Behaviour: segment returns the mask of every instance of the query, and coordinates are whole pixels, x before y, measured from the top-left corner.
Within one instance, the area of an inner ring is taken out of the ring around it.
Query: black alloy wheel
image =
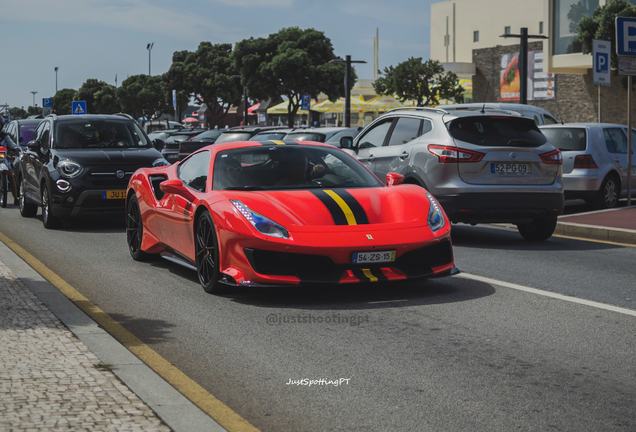
[[[0,207],[2,208],[6,208],[7,204],[8,184],[8,180],[7,175],[5,172],[1,172],[3,173],[0,173]]]
[[[61,220],[53,215],[52,212],[51,194],[47,185],[43,183],[42,192],[42,218],[43,224],[46,229],[54,229],[58,228],[62,226]]]
[[[130,253],[133,259],[137,261],[146,261],[152,258],[155,255],[144,252],[141,248],[143,237],[143,222],[137,197],[133,192],[132,195],[128,202],[127,208],[126,227],[127,241]]]
[[[530,241],[544,241],[550,238],[556,229],[557,221],[557,217],[546,217],[548,218],[533,221],[533,222],[525,224],[518,224],[517,227],[519,232],[524,239]]]
[[[603,182],[598,194],[596,202],[595,207],[602,209],[607,209],[616,207],[618,203],[619,196],[620,192],[617,179],[614,175],[609,175]]]
[[[25,181],[23,178],[20,182],[20,191],[19,195],[20,213],[22,217],[34,217],[37,212],[37,205],[26,201],[25,190],[26,189],[25,185]]]
[[[208,293],[217,293],[221,290],[219,286],[220,273],[218,268],[219,258],[218,244],[214,226],[210,214],[206,211],[197,220],[195,235],[195,247],[197,274],[200,282],[204,290]]]

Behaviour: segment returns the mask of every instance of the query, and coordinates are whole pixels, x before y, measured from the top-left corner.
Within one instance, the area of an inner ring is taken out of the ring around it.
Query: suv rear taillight
[[[576,168],[583,169],[593,169],[598,168],[598,167],[593,158],[592,155],[585,154],[583,155],[579,155],[575,157],[574,166],[575,170]]]
[[[556,149],[554,150],[540,155],[542,161],[548,164],[562,164],[562,155],[560,149]]]
[[[463,162],[478,162],[484,157],[484,153],[482,153],[455,147],[439,145],[428,145],[428,151],[438,157],[440,163]]]

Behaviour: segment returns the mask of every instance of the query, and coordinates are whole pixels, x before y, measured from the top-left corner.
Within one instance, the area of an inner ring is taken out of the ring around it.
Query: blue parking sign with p
[[[310,110],[310,95],[306,94],[301,96],[301,110],[305,110],[306,111]]]
[[[593,79],[594,85],[601,86],[611,86],[611,70],[610,66],[611,54],[611,41],[593,40]]]
[[[616,17],[616,51],[619,56],[636,56],[636,18],[620,17]]]
[[[609,71],[609,55],[606,53],[596,53],[595,63],[596,71],[596,72],[600,72]]]

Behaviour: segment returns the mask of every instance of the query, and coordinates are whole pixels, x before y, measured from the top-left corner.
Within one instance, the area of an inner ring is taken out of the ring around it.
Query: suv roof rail
[[[134,119],[130,114],[124,113],[116,113],[113,115],[125,117],[129,119],[134,120]]]
[[[54,119],[55,120],[57,119],[57,115],[55,114],[49,114],[44,118],[48,118],[50,117]]]
[[[448,111],[445,110],[440,108],[424,107],[398,107],[400,108],[395,108],[387,112],[387,113],[404,110],[416,110],[429,111],[433,111],[448,114]]]

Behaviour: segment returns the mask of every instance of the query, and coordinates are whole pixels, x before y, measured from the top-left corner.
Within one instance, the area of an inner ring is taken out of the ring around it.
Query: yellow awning
[[[336,101],[332,101],[326,100],[312,107],[312,110],[327,113],[340,113],[344,112],[345,108],[345,98],[340,98]],[[362,97],[363,96],[350,96],[350,106],[352,112],[363,112],[372,111],[372,110]]]
[[[288,100],[267,109],[267,113],[270,114],[288,114],[288,108],[289,104]],[[308,111],[299,109],[296,114],[308,114]],[[312,105],[316,102],[312,100]]]
[[[380,112],[402,107],[405,105],[397,99],[393,97],[387,96],[376,96],[376,97],[366,102],[371,108],[372,111],[376,111]]]

